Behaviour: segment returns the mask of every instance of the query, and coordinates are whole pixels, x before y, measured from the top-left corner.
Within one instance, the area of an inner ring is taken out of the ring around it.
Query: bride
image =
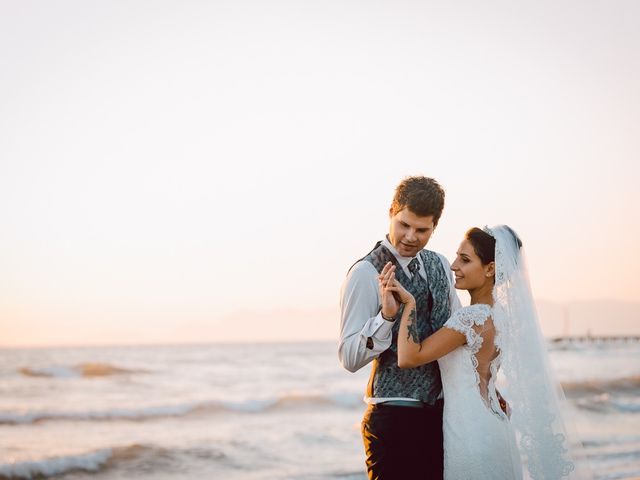
[[[410,368],[437,360],[440,366],[445,402],[443,419],[445,479],[503,480],[522,479],[524,462],[530,478],[547,480],[567,477],[578,478],[569,453],[565,427],[560,414],[561,391],[554,382],[548,362],[544,341],[539,329],[519,237],[508,225],[482,229],[472,228],[466,233],[451,267],[455,274],[455,288],[469,290],[471,305],[456,311],[441,329],[420,343],[417,336],[415,300],[395,278],[395,267],[389,262],[379,276],[382,310],[389,311],[403,309],[398,339],[398,363],[401,368]],[[513,413],[508,416],[501,408],[495,385],[499,368],[506,381],[503,392],[508,399]]]

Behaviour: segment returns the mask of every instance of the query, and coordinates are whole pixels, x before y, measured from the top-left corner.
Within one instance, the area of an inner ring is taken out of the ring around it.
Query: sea
[[[339,365],[336,342],[239,344],[0,349],[0,479],[51,478],[69,480],[145,479],[306,480],[365,480],[364,459],[359,427],[364,409],[363,394],[370,368],[351,374]],[[552,365],[568,399],[568,416],[582,442],[594,479],[640,479],[640,343],[553,344],[549,349]]]

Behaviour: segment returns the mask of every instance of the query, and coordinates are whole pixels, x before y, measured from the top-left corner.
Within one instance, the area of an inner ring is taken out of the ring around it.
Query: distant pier
[[[565,345],[590,344],[629,344],[640,343],[640,335],[629,335],[603,336],[580,335],[582,336],[567,336],[553,337],[549,338],[550,343],[557,345]]]

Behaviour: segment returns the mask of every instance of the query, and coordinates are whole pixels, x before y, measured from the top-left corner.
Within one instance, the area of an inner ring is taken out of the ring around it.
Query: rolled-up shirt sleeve
[[[341,364],[350,372],[355,372],[370,362],[381,353],[390,347],[392,340],[392,328],[394,323],[383,319],[379,312],[380,308],[378,287],[377,272],[373,265],[365,261],[360,261],[350,271],[342,286],[340,300],[341,314],[340,341],[338,351]]]

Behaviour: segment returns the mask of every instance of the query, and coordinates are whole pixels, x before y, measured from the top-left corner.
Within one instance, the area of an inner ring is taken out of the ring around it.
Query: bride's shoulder
[[[491,316],[491,306],[486,304],[475,304],[463,307],[455,311],[447,323],[458,323],[467,326],[478,325],[482,325],[487,318]]]

